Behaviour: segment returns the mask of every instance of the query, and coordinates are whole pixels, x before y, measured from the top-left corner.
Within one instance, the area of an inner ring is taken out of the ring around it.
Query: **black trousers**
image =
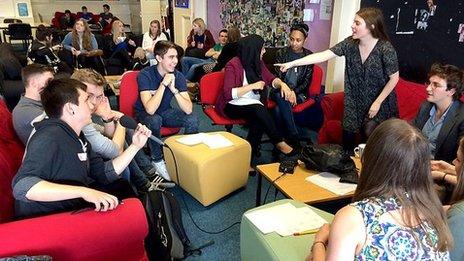
[[[259,146],[263,133],[266,133],[274,145],[284,140],[283,139],[276,126],[271,116],[268,111],[264,106],[260,104],[242,105],[233,105],[229,103],[225,107],[224,111],[227,116],[232,119],[245,119],[245,120],[249,126],[249,131],[247,136],[247,140],[250,144],[254,153]]]

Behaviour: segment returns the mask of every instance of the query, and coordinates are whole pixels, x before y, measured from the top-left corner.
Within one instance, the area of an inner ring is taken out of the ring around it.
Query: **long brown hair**
[[[161,26],[159,20],[155,20],[157,19],[150,21],[150,27],[148,31],[150,37],[155,37],[155,39],[160,36],[161,32]],[[153,24],[157,24],[158,28],[158,30],[156,36],[154,35],[152,35],[151,29],[151,25]]]
[[[376,8],[368,7],[367,8],[363,8],[359,10],[356,14],[357,15],[364,19],[366,26],[370,31],[373,37],[377,39],[390,42],[389,36],[388,35],[386,31],[386,26],[385,24],[383,15],[381,10]]]
[[[82,36],[82,46],[84,50],[90,51],[92,50],[91,37],[91,32],[88,24],[85,20],[81,18],[81,19],[77,20],[83,22],[84,28],[84,30]],[[72,45],[75,49],[80,50],[79,41],[79,36],[76,30],[76,22],[73,28],[72,33]]]
[[[228,43],[237,42],[241,37],[240,31],[238,27],[232,26],[227,29],[228,37]]]
[[[460,201],[464,200],[464,181],[463,176],[464,172],[464,168],[462,165],[460,173],[456,173],[457,175],[457,183],[454,188],[450,204],[454,204]],[[459,145],[458,151],[463,155],[464,155],[464,138],[461,138]]]
[[[402,209],[402,220],[406,226],[412,228],[417,221],[426,220],[438,233],[438,243],[437,247],[439,251],[444,251],[452,246],[452,239],[441,203],[433,187],[431,176],[430,154],[427,139],[415,128],[405,121],[397,119],[391,119],[382,123],[373,131],[368,140],[362,156],[362,167],[359,182],[352,201],[358,201],[372,197],[394,197],[398,199]]]

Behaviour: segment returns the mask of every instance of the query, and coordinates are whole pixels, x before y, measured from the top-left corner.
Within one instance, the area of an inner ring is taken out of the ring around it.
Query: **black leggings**
[[[283,141],[281,134],[279,133],[273,120],[271,116],[267,110],[264,106],[260,104],[242,105],[233,105],[229,103],[225,107],[224,111],[227,116],[232,119],[244,119],[249,126],[249,131],[247,136],[247,140],[250,144],[252,148],[253,152],[255,152],[260,143],[263,133],[267,134],[274,145],[282,141]]]

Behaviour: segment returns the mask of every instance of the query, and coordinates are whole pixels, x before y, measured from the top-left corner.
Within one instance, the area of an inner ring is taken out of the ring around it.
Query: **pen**
[[[318,232],[319,228],[318,229],[306,230],[307,231],[297,232],[292,235],[294,236],[298,236],[302,235],[313,234],[317,232]]]

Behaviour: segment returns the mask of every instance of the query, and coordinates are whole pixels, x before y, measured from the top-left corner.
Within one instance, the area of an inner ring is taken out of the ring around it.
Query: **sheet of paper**
[[[306,9],[302,10],[304,11],[303,21],[311,21],[311,23],[314,19],[314,10],[312,9]]]
[[[310,0],[310,2],[308,3],[313,4],[318,4],[319,2],[319,0]]]
[[[357,185],[355,184],[341,183],[339,182],[340,178],[340,177],[331,173],[325,172],[323,172],[316,175],[313,175],[306,178],[306,180],[326,189],[338,195],[344,195],[348,193],[352,192],[356,189]]]
[[[208,134],[204,133],[196,133],[198,134],[194,134],[186,135],[180,138],[176,139],[176,141],[182,143],[182,144],[191,146],[199,144],[203,142],[206,136],[208,136]]]
[[[211,149],[215,149],[222,148],[226,147],[233,146],[233,142],[232,142],[228,139],[220,134],[211,134],[213,135],[208,135],[203,139],[203,143],[209,147]]]
[[[321,0],[319,18],[321,20],[330,20],[332,16],[332,0]]]
[[[279,218],[283,213],[287,213],[291,211],[295,207],[289,203],[279,205],[272,207],[264,209],[258,210],[245,214],[245,215],[263,234],[267,234],[273,232],[279,224]]]
[[[290,236],[296,233],[320,228],[325,223],[327,223],[323,218],[316,214],[313,210],[306,206],[306,207],[297,208],[289,203],[279,205],[265,209],[254,211],[245,215],[263,234],[265,234],[276,231],[280,236]]]

